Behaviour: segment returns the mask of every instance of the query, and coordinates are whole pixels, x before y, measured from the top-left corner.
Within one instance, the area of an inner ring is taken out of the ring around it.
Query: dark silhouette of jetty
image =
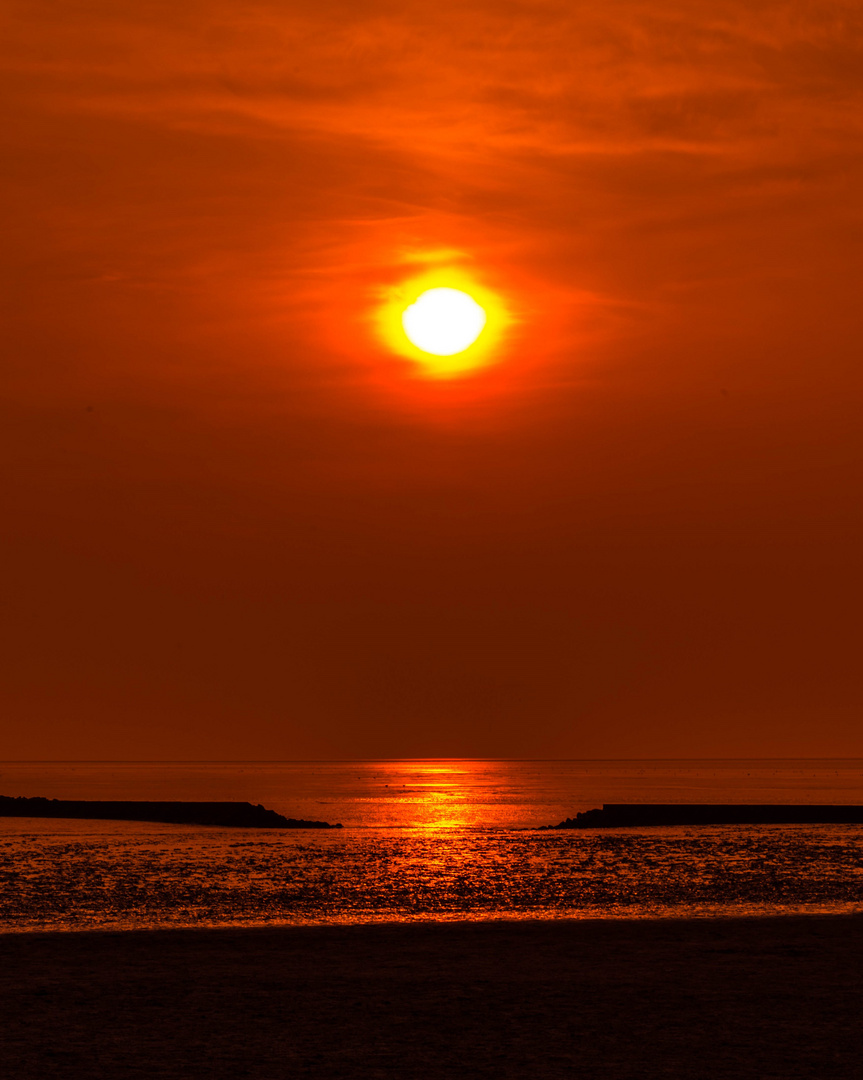
[[[341,828],[340,824],[332,825],[326,822],[287,818],[262,806],[244,802],[161,802],[139,801],[82,801],[0,796],[0,817],[22,817],[118,820],[231,827],[285,829],[318,829]]]
[[[746,804],[604,804],[602,808],[586,811],[555,825],[539,827],[543,829],[577,829],[658,826],[738,825],[765,824],[863,824],[863,806],[856,805]]]

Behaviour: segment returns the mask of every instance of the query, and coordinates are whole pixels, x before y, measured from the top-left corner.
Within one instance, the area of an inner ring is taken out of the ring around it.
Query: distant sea
[[[863,826],[766,826],[539,832],[535,829],[607,802],[863,803],[863,759],[543,761],[423,760],[279,762],[0,762],[0,794],[75,799],[248,800],[292,817],[340,822],[346,827],[335,832],[238,830],[143,823],[0,818],[0,931],[64,930],[443,920],[708,917],[863,911]]]

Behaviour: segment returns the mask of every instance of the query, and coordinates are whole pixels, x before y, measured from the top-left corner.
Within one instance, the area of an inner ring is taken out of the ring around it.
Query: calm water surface
[[[513,918],[653,917],[863,911],[863,826],[764,826],[626,830],[553,833],[531,831],[605,802],[778,802],[863,803],[863,761],[420,761],[247,763],[0,763],[0,794],[63,798],[249,800],[291,816],[343,822],[338,833],[247,831],[138,823],[0,818],[0,929],[16,930]]]

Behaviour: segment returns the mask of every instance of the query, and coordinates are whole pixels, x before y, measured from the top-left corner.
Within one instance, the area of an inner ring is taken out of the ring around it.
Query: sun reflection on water
[[[479,763],[467,761],[461,762],[428,764],[420,762],[393,761],[384,763],[383,774],[388,777],[386,784],[391,799],[393,790],[403,792],[395,797],[399,802],[410,805],[411,829],[433,833],[438,830],[469,827],[476,824],[475,800],[476,778],[482,767]]]
[[[0,819],[0,927],[23,930],[382,921],[649,917],[851,911],[863,909],[863,828],[856,826],[772,826],[541,832],[534,828],[607,801],[740,801],[863,802],[863,763],[701,762],[528,762],[439,760],[242,764],[41,766],[27,783],[52,798],[101,797],[254,799],[289,815],[345,822],[345,829],[326,831],[232,830],[127,822]],[[22,785],[36,766],[3,763],[7,781]]]

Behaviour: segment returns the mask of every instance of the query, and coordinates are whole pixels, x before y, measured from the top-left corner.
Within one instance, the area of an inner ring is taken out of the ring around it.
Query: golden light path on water
[[[5,931],[137,928],[436,920],[645,918],[850,912],[863,909],[859,871],[863,861],[863,837],[857,827],[819,827],[677,830],[597,830],[587,833],[465,829],[457,827],[340,830],[312,835],[272,830],[239,831],[123,822],[26,823],[26,818],[0,822],[0,874],[8,883],[0,895],[0,929]]]
[[[544,831],[533,828],[606,801],[863,802],[863,762],[772,763],[427,761],[368,762],[83,764],[3,763],[6,788],[54,797],[247,799],[296,816],[346,822],[346,828],[329,830],[228,829],[130,822],[0,819],[0,929],[15,930],[513,919],[646,918],[863,911],[863,831],[857,826],[770,826]]]

